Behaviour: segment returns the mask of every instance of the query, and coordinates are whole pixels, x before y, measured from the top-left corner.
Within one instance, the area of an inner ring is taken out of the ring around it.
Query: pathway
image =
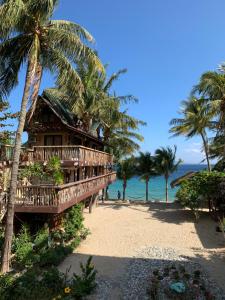
[[[198,224],[194,224],[194,218],[192,214],[189,210],[183,210],[176,205],[170,203],[166,208],[165,204],[137,205],[123,205],[110,203],[98,206],[90,215],[85,210],[85,225],[90,229],[91,233],[88,237],[79,247],[74,254],[70,255],[59,268],[64,271],[70,267],[70,273],[79,271],[79,261],[86,261],[91,254],[93,257],[93,261],[98,271],[98,275],[101,280],[105,280],[111,284],[110,299],[120,299],[121,288],[121,284],[126,273],[126,268],[132,261],[137,252],[147,247],[155,246],[165,248],[172,248],[182,255],[186,255],[192,257],[203,265],[217,283],[223,288],[225,280],[225,248],[224,250],[225,243],[221,234],[215,232],[215,224],[208,216],[203,214]]]

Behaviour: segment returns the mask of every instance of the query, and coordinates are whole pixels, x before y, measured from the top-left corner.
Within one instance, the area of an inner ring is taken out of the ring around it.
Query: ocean
[[[133,177],[132,179],[128,180],[127,184],[126,195],[126,199],[132,200],[141,201],[145,200],[145,182],[140,181],[138,177]],[[149,201],[165,201],[165,180],[163,176],[159,176],[150,179],[149,184]],[[206,169],[206,165],[200,164],[199,165],[195,164],[181,164],[177,171],[172,174],[169,179],[169,201],[173,202],[175,198],[175,195],[179,187],[171,189],[170,182],[179,177],[185,174],[190,171],[198,171]],[[118,180],[110,185],[108,190],[110,199],[117,199],[117,193],[119,189],[122,197],[122,180]]]

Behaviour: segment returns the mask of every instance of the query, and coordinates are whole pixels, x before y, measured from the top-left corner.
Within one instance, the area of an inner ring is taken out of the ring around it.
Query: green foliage
[[[33,178],[37,178],[41,180],[50,181],[53,179],[54,183],[59,185],[63,184],[64,180],[63,171],[62,171],[60,159],[58,157],[54,156],[55,157],[51,157],[46,166],[40,163],[35,162],[34,164],[27,166],[21,170],[19,175],[20,179],[22,179],[27,178],[29,181]]]
[[[39,266],[43,268],[59,265],[66,257],[69,254],[73,251],[73,248],[69,246],[57,245],[48,249],[40,255],[40,257]]]
[[[55,183],[59,185],[62,184],[63,184],[64,179],[63,174],[61,167],[61,163],[59,158],[56,156],[52,157],[51,157],[46,166],[45,171],[47,175],[49,178],[53,177]]]
[[[82,275],[78,275],[74,274],[73,276],[71,288],[71,292],[75,299],[82,299],[85,295],[89,295],[95,288],[96,287],[96,283],[95,281],[97,272],[94,268],[94,266],[92,263],[92,257],[89,257],[85,266],[81,263],[80,266],[82,271]]]
[[[0,126],[1,130],[0,135],[0,144],[11,144],[12,140],[12,139],[14,136],[14,132],[12,131],[6,130],[2,130],[2,128],[8,129],[6,128],[12,126],[14,126],[6,121],[17,118],[18,116],[18,114],[16,113],[12,113],[8,111],[9,107],[9,103],[6,101],[4,101],[0,100]]]
[[[23,225],[19,235],[15,238],[13,243],[13,247],[15,254],[15,260],[19,265],[24,266],[31,266],[33,262],[33,254],[32,256],[33,249],[33,245],[31,236],[27,227],[28,226]]]
[[[170,147],[163,148],[165,147],[163,147],[155,151],[155,157],[156,169],[159,175],[164,175],[166,179],[167,177],[168,179],[169,175],[176,171],[178,167],[181,163],[183,161],[179,160],[176,163],[176,152],[177,148],[178,147],[174,146],[174,150]]]
[[[65,274],[58,271],[57,267],[52,267],[47,270],[43,271],[35,269],[30,269],[24,273],[17,274],[13,273],[10,273],[0,276],[0,290],[1,300],[22,300],[26,299],[33,300],[41,299],[41,300],[64,299],[81,299],[91,293],[96,286],[95,280],[96,272],[91,262],[91,256],[84,267],[81,263],[81,275],[73,274],[72,279],[68,279],[67,272]]]
[[[182,205],[182,206],[187,207],[194,211],[195,214],[197,214],[199,209],[203,203],[208,200],[218,198],[220,189],[220,184],[225,177],[225,174],[220,172],[215,171],[211,172],[203,171],[198,173],[191,178],[182,182],[181,186],[176,195],[177,199]]]
[[[68,241],[77,236],[78,236],[79,232],[84,228],[83,223],[84,218],[83,217],[83,205],[84,204],[80,203],[67,210],[66,215],[65,215],[63,224],[64,230],[64,237],[65,241]]]
[[[31,236],[27,226],[24,225],[18,235],[13,239],[13,251],[14,255],[13,262],[14,266],[20,269],[27,267],[40,266],[38,267],[44,268],[59,265],[65,258],[69,254],[80,244],[81,240],[85,239],[90,232],[83,226],[83,204],[78,204],[67,210],[63,222],[63,230],[57,230],[50,233],[48,228],[42,228],[37,232],[35,236]],[[0,234],[0,247],[3,243],[3,230]]]

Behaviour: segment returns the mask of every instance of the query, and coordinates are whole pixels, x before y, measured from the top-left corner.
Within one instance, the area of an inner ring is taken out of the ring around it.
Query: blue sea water
[[[133,200],[138,200],[142,201],[145,200],[145,181],[140,181],[138,177],[133,177],[132,179],[128,180],[127,184],[126,195],[126,199]],[[165,180],[163,176],[159,176],[150,179],[149,186],[149,201],[165,201]],[[185,174],[190,171],[198,171],[206,169],[206,165],[188,164],[182,164],[177,171],[170,176],[169,183],[179,177]],[[109,199],[117,199],[117,193],[119,189],[122,197],[122,180],[118,180],[109,186]],[[174,201],[176,192],[178,188],[172,189],[169,184],[169,201]]]

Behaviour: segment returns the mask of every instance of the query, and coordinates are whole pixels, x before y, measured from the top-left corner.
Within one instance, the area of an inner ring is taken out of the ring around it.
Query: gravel
[[[147,300],[151,299],[147,292],[150,282],[150,276],[154,269],[163,269],[163,267],[173,264],[174,266],[182,264],[190,274],[196,270],[200,270],[205,283],[212,294],[215,295],[215,300],[225,300],[225,296],[222,290],[210,279],[205,271],[198,263],[194,262],[191,258],[183,256],[173,249],[171,248],[147,247],[138,251],[134,257],[130,259],[130,263],[126,267],[125,276],[117,278],[117,282],[110,281],[110,279],[98,277],[97,282],[98,285],[94,294],[87,298],[90,300],[107,300],[111,299],[120,300]],[[160,299],[165,300],[169,299],[162,294]]]

